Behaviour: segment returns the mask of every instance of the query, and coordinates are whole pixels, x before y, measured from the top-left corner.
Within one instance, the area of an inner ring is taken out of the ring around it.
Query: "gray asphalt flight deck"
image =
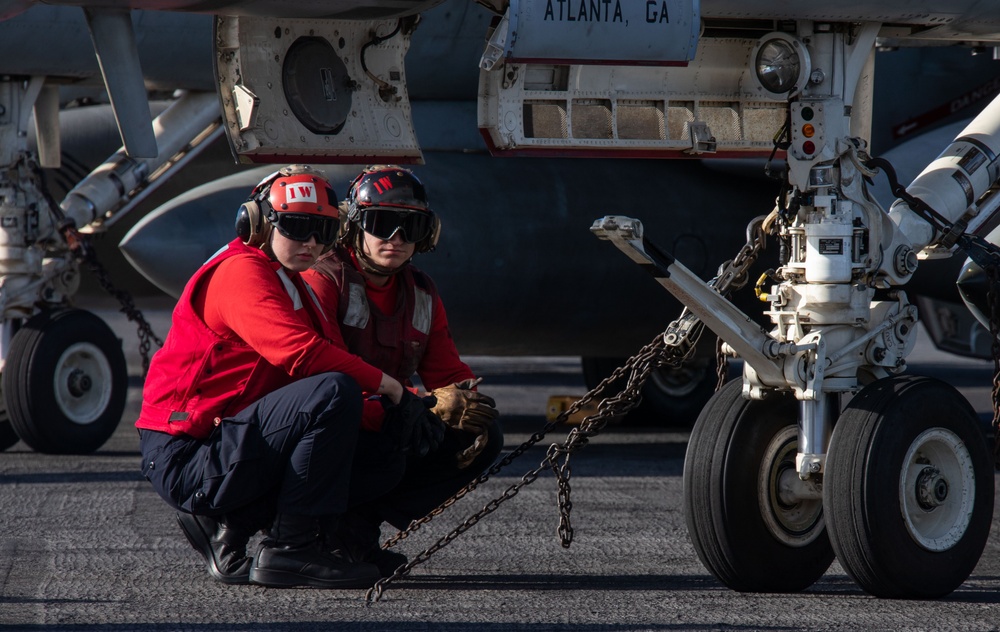
[[[141,393],[134,327],[112,311],[101,311],[124,339],[132,377],[126,414],[114,437],[94,455],[54,456],[33,453],[22,442],[0,455],[0,630],[371,630],[584,631],[739,629],[752,630],[884,629],[901,630],[997,630],[1000,625],[1000,534],[995,521],[984,555],[969,580],[950,596],[938,601],[896,601],[876,599],[862,592],[836,563],[809,591],[790,595],[742,594],[725,589],[702,567],[688,539],[682,508],[682,467],[687,434],[667,429],[611,428],[573,457],[573,545],[564,550],[557,536],[556,486],[552,474],[545,474],[414,571],[411,577],[391,584],[380,602],[366,607],[363,590],[271,589],[255,586],[225,586],[211,580],[175,524],[173,514],[139,475],[136,433],[132,426]],[[482,390],[495,396],[507,422],[508,448],[518,445],[542,425],[546,398],[554,394],[583,394],[579,364],[570,358],[466,358],[485,379]],[[397,548],[412,558],[537,466],[548,443],[564,439],[562,431],[528,452],[499,475]],[[988,423],[991,363],[960,359],[933,352],[924,340],[911,357],[911,371],[949,380],[963,391]],[[170,315],[163,310],[147,312],[158,334],[164,336]]]

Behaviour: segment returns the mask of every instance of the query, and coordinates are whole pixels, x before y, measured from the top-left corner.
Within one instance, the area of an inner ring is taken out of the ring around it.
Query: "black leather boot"
[[[308,586],[326,588],[369,587],[381,578],[375,565],[354,561],[338,552],[326,550],[320,537],[320,520],[314,517],[286,514],[278,514],[271,529],[269,538],[262,542],[258,549],[249,573],[250,581],[257,584],[276,587]]]
[[[333,532],[324,525],[325,549],[330,550],[340,550],[354,561],[371,563],[377,567],[381,576],[386,577],[393,575],[396,569],[408,561],[407,557],[401,553],[381,548],[380,539],[381,533],[378,519],[362,511],[348,511],[338,525],[332,525]]]
[[[249,574],[252,559],[246,555],[246,548],[250,538],[256,530],[250,526],[229,524],[225,516],[218,519],[212,517],[178,512],[177,521],[182,531],[194,549],[201,554],[205,561],[209,573],[214,579],[227,584],[246,584],[250,583]]]

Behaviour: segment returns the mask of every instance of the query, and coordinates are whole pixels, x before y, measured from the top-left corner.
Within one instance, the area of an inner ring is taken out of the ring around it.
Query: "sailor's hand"
[[[482,379],[467,380],[436,389],[430,392],[438,401],[431,410],[449,426],[465,430],[477,430],[484,424],[492,423],[499,415],[495,401],[492,397],[472,390]]]

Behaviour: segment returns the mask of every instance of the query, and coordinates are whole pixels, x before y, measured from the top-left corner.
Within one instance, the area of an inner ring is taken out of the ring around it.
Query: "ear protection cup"
[[[436,247],[440,238],[441,228],[441,222],[437,214],[433,214],[432,230],[429,236],[417,243],[416,251],[420,253],[433,251]]]
[[[352,201],[347,205],[346,221],[352,223],[358,223],[361,218],[361,210],[357,203]]]
[[[242,204],[237,214],[235,225],[237,236],[248,246],[258,248],[266,242],[270,230],[270,223],[265,221],[264,215],[258,203],[252,199]]]

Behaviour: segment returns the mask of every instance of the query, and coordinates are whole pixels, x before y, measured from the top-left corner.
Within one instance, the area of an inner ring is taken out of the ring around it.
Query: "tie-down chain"
[[[85,264],[95,276],[100,286],[121,304],[120,310],[129,320],[137,323],[137,331],[142,370],[142,375],[145,376],[149,366],[151,343],[155,342],[158,346],[163,347],[163,341],[157,337],[142,313],[135,305],[131,295],[126,291],[115,286],[107,270],[96,257],[96,252],[87,239],[77,229],[73,221],[66,218],[60,206],[51,194],[44,180],[40,166],[31,159],[27,164],[34,185],[44,198],[57,223],[58,230],[78,264]]]
[[[972,261],[982,268],[988,279],[987,300],[989,308],[989,327],[994,373],[991,392],[993,413],[992,427],[994,432],[994,442],[993,451],[995,468],[1000,470],[1000,337],[1000,268],[1000,247],[977,235],[965,233],[966,224],[949,222],[921,199],[909,194],[898,180],[894,169],[886,159],[869,157],[865,152],[857,152],[864,166],[883,170],[889,181],[891,193],[906,203],[914,212],[943,236],[942,242],[949,245],[953,244],[965,252]]]
[[[679,368],[693,353],[705,325],[685,307],[680,317],[609,376],[523,443],[424,517],[413,521],[407,527],[383,543],[382,549],[388,549],[418,530],[507,466],[542,439],[553,429],[566,423],[569,417],[596,399],[615,382],[628,375],[626,384],[619,394],[601,399],[596,414],[585,417],[578,427],[573,428],[562,443],[552,443],[539,465],[450,532],[396,570],[391,576],[381,579],[365,594],[367,604],[378,602],[388,584],[406,575],[517,494],[520,490],[534,482],[543,471],[551,469],[557,479],[560,517],[558,531],[563,547],[569,547],[574,536],[570,518],[572,507],[570,496],[570,456],[600,433],[609,422],[623,417],[640,403],[642,386],[652,371],[664,367]],[[758,216],[747,226],[747,242],[734,259],[724,263],[710,285],[723,295],[746,286],[749,270],[765,246],[765,219]]]

